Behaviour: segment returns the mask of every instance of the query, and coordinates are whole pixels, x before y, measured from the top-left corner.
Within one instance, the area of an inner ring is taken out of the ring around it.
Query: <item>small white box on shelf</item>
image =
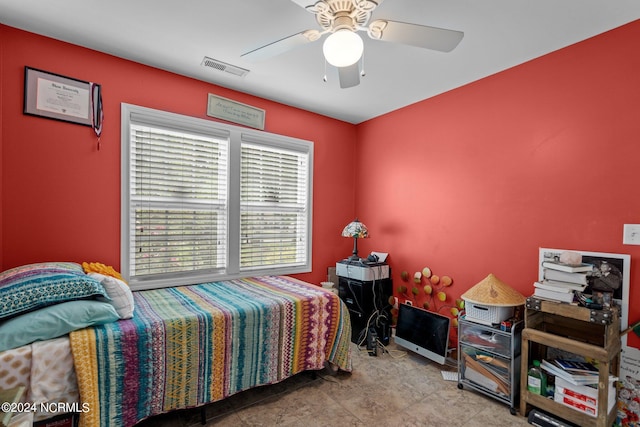
[[[482,305],[469,301],[465,301],[465,313],[467,320],[487,325],[499,324],[503,321],[513,317],[515,309],[515,306],[500,306]]]

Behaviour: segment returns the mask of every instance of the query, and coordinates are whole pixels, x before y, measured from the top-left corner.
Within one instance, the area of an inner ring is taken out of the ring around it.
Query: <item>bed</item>
[[[130,319],[106,322],[73,331],[59,340],[67,340],[72,354],[78,393],[77,408],[80,413],[80,426],[101,426],[128,427],[148,417],[177,409],[196,407],[223,399],[248,388],[276,383],[303,371],[323,369],[328,364],[345,371],[351,371],[350,335],[351,329],[348,313],[340,299],[333,293],[320,287],[286,276],[265,276],[170,288],[133,292],[135,311]],[[0,353],[0,360],[10,352],[30,353],[25,347],[50,345],[49,340]],[[25,380],[31,392],[26,394],[28,400],[37,388],[31,378]],[[45,399],[59,399],[48,395]]]

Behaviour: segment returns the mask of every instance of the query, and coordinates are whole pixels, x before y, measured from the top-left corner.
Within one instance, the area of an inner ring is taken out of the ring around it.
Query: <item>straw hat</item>
[[[523,305],[527,299],[523,295],[506,284],[499,279],[494,274],[489,274],[487,277],[465,292],[461,297],[463,300],[478,304],[498,306],[514,306]]]

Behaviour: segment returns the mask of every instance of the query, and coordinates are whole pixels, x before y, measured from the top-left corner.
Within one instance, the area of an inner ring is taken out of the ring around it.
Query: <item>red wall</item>
[[[128,61],[5,26],[0,25],[0,90],[2,166],[1,196],[2,242],[0,256],[0,270],[26,263],[48,260],[97,261],[120,267],[120,104],[124,102],[208,119],[206,112],[207,93],[213,93],[261,108],[266,110],[266,131],[314,141],[314,152],[313,273],[297,276],[315,283],[326,280],[327,267],[351,251],[351,243],[339,235],[343,227],[354,215],[353,191],[355,176],[353,169],[356,130],[353,125]],[[36,117],[23,115],[23,86],[25,65],[102,85],[105,116],[100,152],[93,130],[89,127]]]
[[[452,91],[366,122],[358,127],[356,213],[369,226],[371,237],[360,244],[365,253],[369,250],[389,251],[395,288],[401,283],[400,272],[405,269],[411,274],[427,265],[437,274],[454,278],[448,303],[491,273],[527,296],[533,293],[532,283],[537,279],[538,247],[545,247],[631,254],[631,301],[639,301],[640,246],[622,245],[623,223],[640,223],[639,171],[640,149],[640,81],[637,74],[640,69],[640,22],[636,22]],[[631,304],[631,322],[640,320],[638,304]],[[427,299],[423,292],[416,301]],[[640,342],[632,333],[632,342]]]

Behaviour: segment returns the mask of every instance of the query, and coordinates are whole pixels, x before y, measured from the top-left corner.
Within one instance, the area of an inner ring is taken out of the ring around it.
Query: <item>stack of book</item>
[[[598,384],[599,380],[599,371],[592,363],[563,359],[555,359],[551,361],[542,360],[540,367],[557,378],[561,378],[575,385],[585,385]]]
[[[543,271],[543,279],[538,281],[534,282],[534,296],[555,301],[571,303],[574,302],[575,292],[583,292],[588,284],[588,275],[594,267],[590,264],[571,265],[553,261],[545,261],[542,263]]]

